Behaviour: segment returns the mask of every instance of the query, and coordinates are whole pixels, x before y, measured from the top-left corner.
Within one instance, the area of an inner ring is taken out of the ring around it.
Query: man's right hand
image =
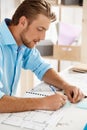
[[[56,94],[49,96],[44,97],[42,100],[42,109],[47,110],[52,110],[53,111],[58,109],[62,107],[62,105],[63,107],[66,102],[67,98],[65,95],[64,95],[60,93],[56,93]]]

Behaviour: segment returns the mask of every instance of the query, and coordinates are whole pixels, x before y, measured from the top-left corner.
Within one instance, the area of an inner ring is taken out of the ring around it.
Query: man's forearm
[[[3,96],[0,100],[0,113],[4,113],[15,112],[26,111],[31,110],[40,109],[40,107],[42,104],[42,102],[40,98],[20,98],[8,96]]]
[[[56,87],[60,89],[66,89],[66,88],[69,84],[62,79],[57,73],[55,70],[51,69],[49,69],[45,74],[43,77],[43,79],[45,82],[55,86]]]
[[[66,96],[59,93],[58,93],[56,94],[55,94],[48,96],[40,98],[20,98],[8,96],[3,96],[0,100],[0,113],[20,112],[26,111],[37,110],[52,110],[50,111],[56,110],[63,106],[66,102]]]

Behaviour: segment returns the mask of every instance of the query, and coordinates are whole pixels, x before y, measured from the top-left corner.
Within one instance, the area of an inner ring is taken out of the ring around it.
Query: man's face
[[[38,42],[41,40],[43,40],[45,37],[46,30],[48,30],[50,22],[50,21],[46,16],[39,14],[41,15],[38,15],[37,19],[33,20],[33,21],[29,26],[29,22],[27,19],[27,25],[22,31],[20,35],[22,41],[24,45],[30,48],[33,48],[37,43]]]

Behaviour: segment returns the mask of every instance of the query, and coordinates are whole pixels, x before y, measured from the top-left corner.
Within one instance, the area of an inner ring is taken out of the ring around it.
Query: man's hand
[[[84,98],[84,95],[80,89],[74,86],[70,85],[66,87],[65,91],[64,91],[69,100],[73,103],[77,103],[78,102],[83,98]]]
[[[63,107],[66,102],[67,98],[65,95],[64,95],[60,93],[55,94],[50,96],[47,96],[42,99],[42,106],[43,104],[42,108],[45,110],[56,110],[62,107],[62,105]]]

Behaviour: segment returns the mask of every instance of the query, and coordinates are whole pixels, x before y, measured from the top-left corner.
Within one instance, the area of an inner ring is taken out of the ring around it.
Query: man
[[[48,4],[45,0],[25,0],[17,9],[14,14],[12,18],[12,20],[6,19],[0,24],[0,111],[1,113],[8,112],[16,112],[40,109],[45,110],[56,110],[63,106],[66,102],[67,98],[66,97],[73,103],[75,103],[81,100],[84,96],[82,92],[76,87],[71,85],[66,82],[53,70],[49,64],[46,64],[35,47],[36,43],[45,38],[45,34],[49,27],[50,23],[51,22],[55,20],[55,16],[51,11],[50,6],[49,2]],[[66,96],[62,94],[59,93],[41,98],[22,98],[16,97],[14,96],[16,92],[18,79],[19,79],[21,68],[28,69],[29,69],[35,73],[39,79],[44,81],[60,89],[63,89]]]

